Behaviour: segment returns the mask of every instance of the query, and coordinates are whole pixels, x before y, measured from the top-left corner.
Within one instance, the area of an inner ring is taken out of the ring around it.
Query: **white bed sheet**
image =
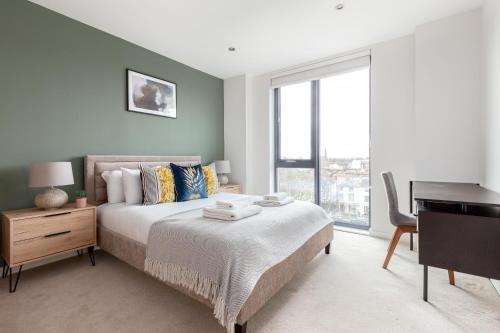
[[[97,207],[97,220],[98,224],[112,231],[146,245],[151,225],[162,218],[189,210],[200,209],[207,206],[214,205],[217,200],[230,200],[237,201],[250,197],[246,195],[227,193],[218,193],[208,198],[183,202],[178,202],[146,206],[140,205],[126,205],[125,202],[112,204],[106,203]]]

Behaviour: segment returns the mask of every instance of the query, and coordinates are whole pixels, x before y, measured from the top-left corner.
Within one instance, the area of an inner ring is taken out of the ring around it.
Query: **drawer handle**
[[[70,233],[71,231],[69,230],[67,231],[65,231],[51,234],[43,236],[46,238],[54,237],[57,236]]]
[[[44,216],[45,218],[57,216],[66,215],[71,214],[71,212],[63,212],[61,213],[57,213],[49,215]]]

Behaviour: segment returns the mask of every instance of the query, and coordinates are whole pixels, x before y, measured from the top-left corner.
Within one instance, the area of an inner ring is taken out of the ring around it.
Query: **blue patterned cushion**
[[[186,201],[204,198],[207,198],[206,186],[204,173],[201,165],[190,166],[188,167],[176,165],[171,162],[170,166],[172,170],[174,178],[176,193],[176,201]]]

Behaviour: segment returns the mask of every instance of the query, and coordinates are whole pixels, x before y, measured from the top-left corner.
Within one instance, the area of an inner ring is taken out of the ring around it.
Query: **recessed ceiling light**
[[[229,46],[228,51],[232,52],[236,51],[236,48],[234,47],[230,47]]]
[[[344,4],[342,3],[338,3],[340,4],[337,4],[335,8],[338,10],[342,10],[344,8]]]

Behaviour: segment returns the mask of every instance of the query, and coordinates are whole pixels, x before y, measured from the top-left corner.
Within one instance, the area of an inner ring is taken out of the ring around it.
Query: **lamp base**
[[[221,185],[225,185],[228,184],[228,177],[225,175],[221,175],[217,178],[219,178],[219,181]]]
[[[34,202],[37,208],[41,209],[50,210],[60,208],[68,202],[68,196],[66,192],[57,188],[51,187],[44,192],[36,195]]]

